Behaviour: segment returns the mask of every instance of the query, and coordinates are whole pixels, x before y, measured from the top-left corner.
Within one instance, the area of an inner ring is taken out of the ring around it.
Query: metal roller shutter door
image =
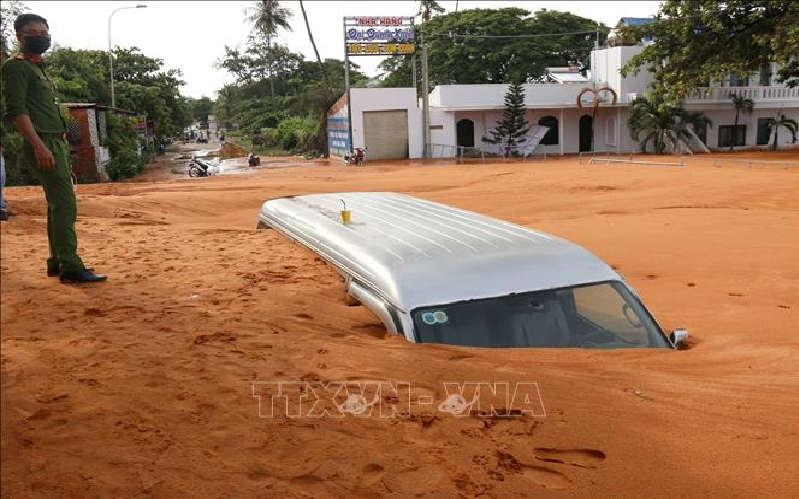
[[[363,113],[364,131],[365,144],[368,150],[366,155],[368,160],[377,159],[384,159],[407,158],[409,149],[407,118],[407,110],[395,110],[391,111],[372,111]]]

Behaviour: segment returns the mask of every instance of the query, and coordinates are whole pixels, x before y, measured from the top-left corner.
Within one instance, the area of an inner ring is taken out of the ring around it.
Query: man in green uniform
[[[41,56],[50,46],[49,28],[46,19],[34,14],[21,14],[16,20],[14,25],[21,52],[3,63],[2,86],[6,103],[6,113],[25,139],[23,152],[29,164],[33,166],[43,186],[48,206],[48,235],[50,255],[47,261],[47,272],[49,276],[59,275],[62,282],[89,282],[104,281],[107,276],[95,273],[84,265],[77,253],[77,236],[75,230],[75,223],[77,216],[77,203],[73,189],[69,147],[65,139],[66,126],[58,104],[54,86],[45,71]]]

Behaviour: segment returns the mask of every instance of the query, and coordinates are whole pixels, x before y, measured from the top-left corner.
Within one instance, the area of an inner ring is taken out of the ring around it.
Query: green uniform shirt
[[[59,107],[54,85],[43,70],[41,66],[24,58],[9,58],[3,63],[2,74],[2,90],[5,97],[7,118],[12,119],[17,115],[25,114],[29,116],[37,133],[63,133],[66,129],[64,120]]]

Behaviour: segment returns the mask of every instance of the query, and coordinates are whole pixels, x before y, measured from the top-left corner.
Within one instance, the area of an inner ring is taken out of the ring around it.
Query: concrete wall
[[[759,118],[775,117],[778,113],[783,114],[787,117],[799,121],[799,109],[792,108],[766,107],[755,106],[752,115],[740,114],[739,119],[739,125],[746,125],[746,138],[745,147],[757,146],[757,123]],[[718,147],[719,126],[734,125],[734,108],[730,108],[702,109],[697,106],[688,106],[688,111],[701,111],[711,120],[712,124],[707,130],[707,147],[712,148]],[[627,108],[619,108],[620,151],[640,150],[639,145],[630,138],[627,123],[629,114]],[[791,135],[785,128],[781,126],[778,137],[778,145],[786,145],[791,143]],[[773,131],[768,143],[770,145],[773,140]]]
[[[500,84],[487,84],[485,85],[446,85],[436,87],[429,96],[430,105],[436,107],[489,108],[496,108],[501,109],[504,105],[504,99],[510,85]],[[567,83],[559,84],[555,83],[527,84],[523,85],[525,93],[525,104],[529,107],[547,107],[565,105],[573,105],[576,101],[577,96],[583,88],[592,86],[587,82],[581,83]]]
[[[640,95],[647,91],[653,79],[652,73],[646,69],[641,69],[638,74],[628,73],[627,78],[622,78],[620,70],[632,57],[643,50],[645,46],[616,46],[593,51],[591,57],[592,78],[598,85],[606,83],[617,92],[618,103],[629,103],[632,99],[630,94]]]
[[[416,105],[416,92],[414,88],[351,88],[352,128],[352,140],[354,148],[364,147],[365,143],[363,124],[363,112],[374,111],[407,110],[408,122],[409,158],[421,158],[423,151],[422,112]]]
[[[457,123],[466,118],[473,122],[475,147],[484,148],[488,146],[481,138],[491,136],[489,132],[496,127],[502,116],[502,110],[476,111],[463,111],[449,112],[431,108],[431,125],[442,125],[442,129],[431,131],[432,143],[452,146],[448,148],[434,147],[434,156],[454,157],[456,153],[457,135]],[[549,109],[528,109],[524,117],[530,125],[537,125],[540,119],[546,116],[554,116],[558,121],[558,144],[542,145],[535,151],[549,154],[578,153],[580,148],[579,122],[583,115],[591,115],[591,109],[563,108],[551,108]],[[621,137],[622,131],[620,119],[622,108],[601,108],[598,113],[594,131],[596,137],[595,150],[614,150],[623,145]],[[623,117],[626,121],[626,112]],[[627,144],[628,150],[631,144]]]

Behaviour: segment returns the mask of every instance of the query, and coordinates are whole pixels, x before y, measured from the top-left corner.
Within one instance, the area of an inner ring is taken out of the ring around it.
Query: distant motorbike
[[[213,173],[211,164],[199,158],[193,158],[189,165],[189,177],[204,177],[211,176]]]
[[[347,165],[355,164],[356,166],[362,164],[365,160],[365,150],[368,148],[356,148],[354,154],[350,153],[344,155],[344,163]]]
[[[250,153],[248,160],[248,164],[250,167],[259,166],[260,166],[260,157],[254,154],[255,153]]]

